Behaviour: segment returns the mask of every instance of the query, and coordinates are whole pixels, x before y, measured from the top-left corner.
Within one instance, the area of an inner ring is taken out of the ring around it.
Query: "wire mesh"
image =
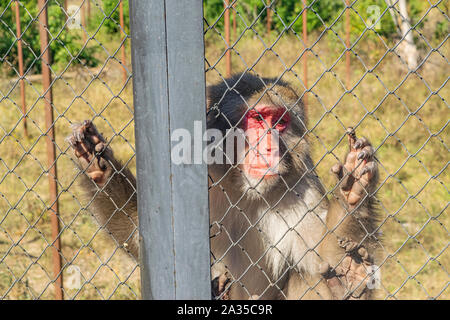
[[[337,186],[329,170],[336,162],[345,163],[346,127],[354,127],[357,133],[371,139],[380,171],[380,181],[373,196],[380,215],[376,230],[366,232],[365,237],[375,236],[381,253],[376,266],[380,278],[374,296],[380,299],[432,299],[448,297],[448,218],[446,214],[448,203],[448,180],[446,155],[448,151],[448,95],[445,89],[448,79],[448,56],[447,32],[439,33],[437,26],[448,25],[448,5],[441,1],[313,1],[284,1],[231,1],[205,2],[206,84],[227,83],[227,64],[232,64],[234,72],[254,73],[265,85],[256,100],[272,90],[278,82],[285,81],[297,88],[309,117],[307,135],[312,146],[314,167],[326,192],[325,196],[331,199]],[[306,247],[304,255],[296,262],[284,254],[285,273],[274,275],[265,269],[264,261],[274,259],[269,250],[283,251],[282,244],[301,222],[285,222],[285,232],[273,238],[270,228],[264,229],[264,219],[271,215],[281,215],[271,203],[289,201],[286,194],[279,196],[263,195],[264,210],[246,206],[245,200],[255,187],[237,185],[242,196],[235,200],[228,194],[234,192],[226,185],[240,165],[234,165],[223,176],[211,178],[211,191],[221,189],[226,199],[218,219],[212,222],[212,239],[218,236],[228,245],[213,254],[213,277],[227,272],[227,288],[239,287],[243,298],[258,298],[272,290],[282,298],[286,297],[282,277],[291,270],[298,270],[311,252],[316,253],[322,239]],[[266,238],[265,249],[255,255],[245,239],[256,229]],[[298,292],[297,298],[308,298],[311,292],[320,295],[319,281],[310,283],[305,279],[307,286]],[[223,21],[232,15],[238,30],[237,34],[229,41],[228,23]],[[234,230],[229,216],[241,216],[239,231]],[[222,97],[238,89],[235,81],[228,83]],[[257,279],[265,284],[256,290],[249,279]],[[232,268],[233,261],[244,260],[244,268]],[[245,105],[250,110],[256,106],[241,95]],[[229,127],[237,127],[243,124],[229,119]],[[227,298],[227,289],[216,298]],[[255,221],[254,213],[263,210]],[[209,112],[219,112],[214,105]],[[271,28],[267,27],[269,15]],[[232,63],[226,60],[231,55]]]
[[[40,72],[42,54],[39,48],[39,29],[43,28],[50,38],[46,47],[51,53],[50,71],[52,80],[50,86],[53,93],[52,106],[54,117],[51,127],[55,132],[56,161],[58,174],[56,199],[59,204],[59,236],[61,243],[60,257],[62,262],[63,294],[65,299],[136,299],[140,297],[138,264],[122,250],[123,244],[111,241],[101,224],[96,224],[92,217],[92,199],[83,196],[77,185],[83,175],[65,138],[71,134],[71,125],[91,119],[108,140],[126,167],[135,170],[134,130],[130,67],[122,61],[121,50],[129,51],[128,1],[125,2],[125,28],[119,17],[121,1],[46,1],[49,19],[48,26],[43,26],[39,19],[43,13],[34,1],[4,1],[0,7],[0,17],[2,37],[1,55],[2,69],[0,96],[1,114],[0,133],[1,173],[0,192],[1,196],[0,249],[0,297],[4,299],[55,299],[54,284],[56,279],[53,269],[52,249],[55,244],[51,234],[50,221],[52,202],[50,198],[47,182],[50,167],[47,163],[45,140],[48,133],[44,120],[44,94]],[[22,113],[19,86],[21,79],[26,85],[26,114]],[[17,47],[20,39],[23,47],[24,73],[19,73]],[[11,17],[17,4],[20,12],[21,34],[16,35],[16,20]],[[23,132],[22,122],[27,119],[27,135]]]
[[[328,170],[336,163],[344,161],[347,127],[353,126],[358,134],[369,138],[375,150],[381,178],[374,195],[380,216],[375,233],[381,253],[377,266],[382,275],[375,297],[382,299],[448,299],[449,236],[448,227],[448,122],[448,5],[446,1],[356,0],[344,1],[308,0],[305,8],[300,1],[230,0],[204,1],[205,67],[207,85],[224,82],[230,73],[246,72],[290,83],[306,103],[308,122],[306,134],[312,147],[313,166],[319,177],[327,198],[332,198],[336,185]],[[139,266],[126,252],[126,244],[109,239],[103,224],[94,223],[92,204],[95,197],[82,197],[78,183],[84,174],[65,139],[71,132],[71,125],[91,119],[107,139],[117,158],[135,173],[134,128],[129,50],[128,1],[110,0],[46,0],[50,22],[45,27],[38,21],[42,12],[33,1],[8,1],[0,4],[0,59],[2,68],[0,86],[0,299],[52,299],[58,275],[62,275],[64,299],[140,299]],[[230,242],[220,255],[213,255],[212,269],[225,270],[231,281],[228,285],[239,286],[245,297],[255,298],[271,290],[285,298],[281,278],[275,278],[262,267],[269,251],[276,248],[288,232],[303,221],[286,222],[289,231],[269,241],[268,249],[256,257],[222,225],[225,218],[236,213],[245,221],[240,237],[258,228],[247,209],[240,208],[238,202],[231,200],[223,206],[223,220],[211,221],[211,238],[219,232]],[[45,92],[41,79],[42,54],[39,48],[39,28],[44,28],[50,38],[46,48],[53,54],[50,66],[51,77],[54,141],[56,156],[54,164],[48,164],[45,142],[49,132],[44,119]],[[52,255],[55,243],[50,224],[52,202],[48,188],[48,174],[57,163],[57,192],[61,269],[55,276]],[[221,265],[237,248],[247,260],[244,268],[238,272]],[[318,240],[296,262],[282,256],[291,271],[311,254],[317,253]],[[257,275],[269,284],[256,293],[246,286],[247,280]],[[320,282],[305,280],[307,285],[297,296],[303,298],[320,290]],[[226,175],[212,182],[211,189],[220,189]],[[23,71],[19,64],[19,44],[23,51]],[[17,30],[16,8],[20,13],[21,31]],[[25,84],[26,100],[21,99],[21,83]],[[241,196],[247,197],[251,188],[243,188]]]

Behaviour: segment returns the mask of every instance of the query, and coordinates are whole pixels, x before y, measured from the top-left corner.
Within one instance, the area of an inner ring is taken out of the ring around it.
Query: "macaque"
[[[91,121],[85,120],[82,124],[72,125],[73,133],[66,139],[72,148],[80,166],[85,174],[80,175],[79,182],[80,187],[84,192],[88,201],[92,201],[90,208],[96,222],[115,240],[117,245],[127,251],[137,262],[139,249],[136,183],[134,175],[115,158],[111,149],[105,140]]]
[[[297,93],[286,83],[280,80],[259,77],[246,73],[237,75],[207,89],[207,128],[221,131],[226,140],[236,138],[227,134],[227,129],[242,129],[245,134],[245,146],[241,151],[233,150],[231,158],[226,162],[209,164],[210,188],[209,196],[211,229],[212,292],[214,299],[369,299],[374,296],[370,286],[372,267],[376,261],[378,240],[375,234],[377,217],[373,197],[378,178],[378,169],[371,144],[366,138],[358,139],[352,129],[348,129],[349,152],[343,163],[332,166],[331,171],[338,183],[329,197],[314,170],[307,133],[305,109]],[[138,259],[138,242],[135,177],[114,158],[112,151],[92,122],[85,121],[73,128],[73,133],[68,139],[84,173],[82,187],[92,202],[94,214],[97,220],[132,257]],[[224,144],[225,155],[231,153]]]

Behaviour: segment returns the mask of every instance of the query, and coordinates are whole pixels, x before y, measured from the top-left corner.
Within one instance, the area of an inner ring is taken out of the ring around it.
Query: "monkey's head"
[[[225,139],[223,150],[229,161],[225,164],[214,164],[210,166],[216,174],[217,178],[223,178],[219,175],[226,175],[233,180],[233,185],[241,185],[244,190],[250,189],[256,192],[247,192],[254,196],[263,196],[281,182],[290,187],[299,180],[299,176],[305,169],[305,158],[309,158],[308,144],[305,138],[306,122],[303,105],[300,99],[293,89],[286,83],[277,79],[261,78],[247,73],[236,75],[216,85],[208,87],[208,116],[207,124],[209,129],[219,129]],[[237,141],[243,134],[243,148]]]

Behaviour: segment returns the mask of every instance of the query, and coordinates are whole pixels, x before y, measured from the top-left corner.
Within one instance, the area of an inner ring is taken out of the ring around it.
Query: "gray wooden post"
[[[171,151],[174,144],[171,140],[171,133],[178,128],[185,128],[193,135],[195,121],[200,121],[205,129],[206,108],[204,64],[203,11],[201,0],[165,0],[151,1],[133,0],[130,4],[130,12],[136,144],[139,227],[141,239],[141,278],[143,299],[211,299],[210,279],[209,222],[207,168],[206,164],[177,165],[171,162]]]

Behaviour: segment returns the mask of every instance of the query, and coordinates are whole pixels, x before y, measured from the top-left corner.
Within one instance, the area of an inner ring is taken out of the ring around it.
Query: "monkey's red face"
[[[248,112],[245,118],[243,124],[248,144],[246,152],[247,153],[242,166],[245,174],[250,177],[259,179],[263,178],[268,179],[279,175],[280,151],[280,145],[279,136],[287,129],[290,122],[290,117],[285,108],[261,105],[256,107]]]

